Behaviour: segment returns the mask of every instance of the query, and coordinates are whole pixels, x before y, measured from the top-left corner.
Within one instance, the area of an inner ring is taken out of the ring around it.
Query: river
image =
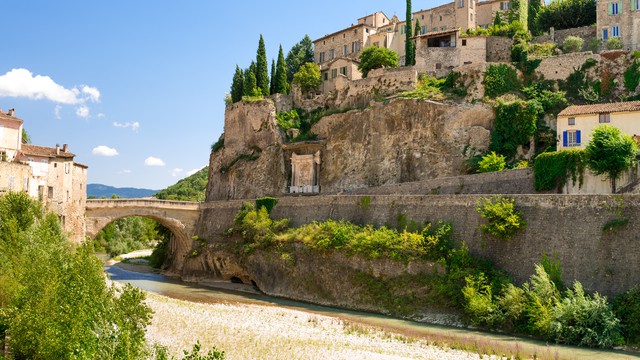
[[[255,292],[248,288],[244,291],[238,291],[228,288],[213,288],[180,282],[158,274],[127,271],[116,266],[105,266],[112,280],[123,283],[129,283],[148,292],[171,298],[185,300],[190,302],[216,304],[220,303],[231,304],[248,304],[273,308],[291,309],[336,318],[353,323],[377,328],[414,339],[426,339],[431,342],[435,341],[452,344],[456,347],[470,349],[477,347],[491,349],[499,353],[518,354],[525,358],[536,356],[540,358],[563,359],[640,359],[640,354],[620,351],[608,351],[547,344],[532,339],[479,331],[420,323],[382,315],[320,306],[284,299],[271,297]],[[223,287],[233,287],[237,285],[224,283]]]

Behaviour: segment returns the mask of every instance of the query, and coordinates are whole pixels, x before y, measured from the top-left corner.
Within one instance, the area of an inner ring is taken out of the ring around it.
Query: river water
[[[171,279],[159,274],[131,272],[112,265],[104,267],[112,280],[123,283],[129,283],[143,290],[168,297],[200,303],[232,303],[282,307],[334,317],[356,323],[382,328],[388,331],[411,337],[442,341],[450,343],[490,345],[493,349],[504,349],[504,353],[515,353],[514,348],[525,358],[536,355],[540,358],[561,359],[640,359],[640,353],[598,350],[548,344],[531,339],[465,329],[434,325],[394,318],[382,315],[327,307],[267,296],[253,291],[238,291],[233,289],[194,285]],[[231,287],[235,285],[224,283],[223,287]]]

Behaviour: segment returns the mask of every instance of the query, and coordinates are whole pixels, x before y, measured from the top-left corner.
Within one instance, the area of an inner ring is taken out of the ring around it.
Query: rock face
[[[486,150],[494,117],[493,110],[487,106],[479,104],[442,103],[426,101],[395,99],[388,103],[372,102],[369,108],[362,110],[355,110],[324,117],[310,129],[323,141],[320,150],[321,163],[319,174],[320,194],[329,194],[367,187],[423,180],[459,174],[465,159],[471,152]],[[287,191],[290,180],[291,151],[283,151],[284,135],[278,128],[275,116],[275,107],[271,101],[265,100],[260,102],[235,104],[227,108],[225,119],[224,148],[212,153],[210,160],[210,177],[207,189],[207,200],[245,199],[269,195],[281,195]]]

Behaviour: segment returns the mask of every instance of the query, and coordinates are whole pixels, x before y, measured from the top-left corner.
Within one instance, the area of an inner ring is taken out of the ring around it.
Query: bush
[[[214,153],[215,153],[224,148],[224,134],[225,133],[221,134],[219,138],[211,147],[211,152]]]
[[[497,97],[511,91],[519,90],[520,86],[520,83],[515,69],[507,64],[501,64],[497,65],[490,65],[484,75],[483,85],[485,86],[485,96],[492,98]]]
[[[612,305],[613,310],[617,317],[621,320],[622,332],[628,343],[633,344],[640,344],[640,286],[635,286],[635,287],[619,295],[613,300]]]
[[[465,301],[464,311],[470,316],[471,322],[475,325],[479,325],[491,327],[496,327],[504,322],[504,317],[493,297],[492,288],[488,282],[484,274],[481,273],[476,276],[469,276],[465,278],[466,284],[462,291]]]
[[[505,157],[496,153],[492,151],[492,152],[484,156],[479,163],[478,173],[494,172],[498,172],[504,170],[505,166],[506,166]]]
[[[499,100],[495,105],[496,117],[494,123],[494,129],[491,134],[491,141],[489,149],[503,155],[509,159],[516,155],[518,146],[528,144],[536,132],[538,119],[544,111],[540,103],[535,100],[526,101],[520,100],[505,102]]]
[[[562,48],[565,53],[569,53],[581,51],[584,41],[582,38],[574,36],[567,36],[564,40],[562,46]]]
[[[481,230],[486,234],[490,234],[504,240],[509,240],[520,230],[526,228],[526,222],[523,218],[523,214],[515,209],[515,201],[511,199],[495,196],[492,198],[481,198],[476,203],[477,207],[476,210],[482,217],[486,219],[488,223],[481,225]]]
[[[548,152],[538,155],[535,159],[533,170],[534,172],[535,190],[540,191],[557,189],[560,190],[566,183],[570,175],[573,185],[577,183],[582,187],[585,165],[585,151],[582,149],[571,149],[554,152]]]
[[[406,91],[400,94],[400,97],[404,98],[426,100],[424,99],[428,99],[443,100],[444,96],[442,90],[446,81],[445,79],[438,79],[430,77],[421,77],[419,81],[416,86],[416,90]]]
[[[300,117],[299,112],[295,109],[285,112],[280,112],[276,114],[276,118],[278,126],[285,132],[292,128],[300,128]]]
[[[264,207],[270,215],[272,209],[274,208],[278,201],[276,198],[270,197],[263,197],[255,200],[256,208],[256,209],[260,209]]]
[[[549,57],[554,55],[554,51],[557,47],[556,43],[550,42],[546,42],[544,43],[533,43],[529,44],[529,55],[537,57]]]
[[[301,66],[297,73],[294,74],[292,82],[293,83],[299,86],[302,92],[305,93],[315,90],[321,83],[321,78],[320,69],[318,65],[312,62],[307,62]]]
[[[588,42],[587,49],[593,53],[599,53],[602,47],[602,42],[600,39],[594,38]]]
[[[394,51],[383,47],[371,46],[364,49],[359,56],[358,70],[361,71],[363,78],[366,78],[369,72],[374,69],[385,67],[397,67],[399,58],[397,53]]]
[[[606,42],[606,48],[609,50],[613,50],[622,49],[623,45],[622,40],[618,37],[610,37]]]
[[[634,93],[640,84],[640,63],[638,60],[634,60],[627,70],[625,70],[624,75],[624,86],[629,92]]]

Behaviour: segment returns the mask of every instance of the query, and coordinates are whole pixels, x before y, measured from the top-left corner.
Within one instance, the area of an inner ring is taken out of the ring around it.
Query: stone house
[[[32,197],[41,200],[47,209],[56,213],[59,217],[64,230],[70,234],[72,242],[84,241],[85,221],[87,166],[74,161],[75,155],[69,151],[67,145],[52,147],[39,146],[23,143],[22,138],[22,120],[14,116],[14,112],[11,110],[6,114],[0,111],[0,139],[10,139],[10,141],[0,141],[0,152],[6,154],[0,162],[0,194],[10,191],[25,191]]]
[[[336,89],[343,89],[349,81],[362,79],[362,74],[358,69],[359,61],[346,57],[339,57],[321,65],[321,74],[322,84],[320,85],[322,93],[326,93]]]
[[[616,0],[614,1],[597,1],[597,33],[598,39],[605,41],[612,37],[620,37],[624,49],[629,50],[640,50],[640,0]]]
[[[558,150],[573,148],[585,148],[589,142],[593,131],[596,127],[602,124],[614,126],[618,128],[623,132],[631,136],[637,137],[640,133],[640,101],[626,102],[573,106],[569,106],[559,113],[557,117]]]
[[[483,63],[487,61],[487,37],[475,36],[460,37],[460,29],[453,29],[435,32],[431,32],[415,37],[416,47],[416,68],[438,76],[444,76],[452,69],[459,66],[474,63]]]

